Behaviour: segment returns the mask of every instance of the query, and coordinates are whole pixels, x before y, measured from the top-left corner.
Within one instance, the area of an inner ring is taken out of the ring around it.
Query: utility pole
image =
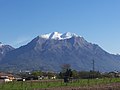
[[[95,62],[93,58],[93,64],[92,62],[93,66],[93,73],[95,70]]]
[[[93,65],[93,73],[92,77],[94,80],[95,74],[95,63],[94,58],[92,63]]]

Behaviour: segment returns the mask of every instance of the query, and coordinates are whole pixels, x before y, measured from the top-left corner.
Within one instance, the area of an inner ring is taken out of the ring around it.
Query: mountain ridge
[[[54,32],[52,33],[40,35],[41,38],[50,39],[54,39],[59,40],[68,39],[74,37],[81,37],[79,36],[74,33],[67,32],[62,34],[63,33],[55,32]]]
[[[83,37],[77,35],[73,35],[71,34],[67,36],[71,38],[65,38],[63,39],[55,38],[65,34],[60,34],[56,36],[53,38],[52,39],[48,37],[47,39],[43,37],[39,36],[38,36],[26,45],[22,46],[21,47],[11,51],[5,55],[5,56],[0,63],[0,69],[16,71],[23,70],[35,70],[54,71],[60,71],[61,67],[61,65],[66,64],[70,64],[72,69],[78,70],[80,71],[87,70],[87,71],[91,70],[93,65],[92,64],[93,58],[95,62],[95,70],[103,72],[109,71],[113,71],[115,70],[119,71],[120,69],[119,65],[120,63],[120,56],[116,55],[110,54],[104,50],[96,44],[92,44],[92,43],[86,41]],[[55,32],[54,35],[50,34],[49,33],[49,37],[51,35],[53,36],[57,34]]]
[[[15,49],[14,47],[13,49],[13,47],[9,45],[5,45],[0,42],[0,62],[2,59],[6,54],[7,53]]]

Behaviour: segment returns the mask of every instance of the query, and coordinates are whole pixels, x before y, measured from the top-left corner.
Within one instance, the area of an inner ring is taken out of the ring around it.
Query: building
[[[0,72],[0,79],[2,79],[6,82],[13,81],[15,79],[13,75],[12,74]]]

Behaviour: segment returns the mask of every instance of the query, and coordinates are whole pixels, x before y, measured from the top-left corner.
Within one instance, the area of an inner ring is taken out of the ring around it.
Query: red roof
[[[0,78],[2,76],[6,76],[13,77],[13,75],[12,74],[0,72]]]

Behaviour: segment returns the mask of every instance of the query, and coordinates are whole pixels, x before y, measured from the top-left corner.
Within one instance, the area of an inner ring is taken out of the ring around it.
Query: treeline
[[[104,77],[101,73],[97,71],[98,72],[94,71],[82,71],[70,70],[71,71],[67,70],[66,72],[60,72],[58,76],[59,76],[60,80],[61,79],[67,76],[68,77],[72,77],[74,79],[86,79],[90,78],[91,79],[96,78],[100,78]],[[70,75],[68,74],[65,73],[70,73]]]
[[[54,79],[58,79],[63,79],[67,81],[69,79],[90,79],[105,78],[112,78],[119,77],[119,74],[118,74],[114,72],[102,73],[98,71],[79,71],[68,69],[65,70],[58,73],[52,72],[35,71],[34,71],[30,73],[19,73],[18,75],[22,77],[23,78],[27,79],[31,79],[32,78],[37,80],[38,78],[41,79],[39,78],[44,79],[53,79],[52,77],[54,77]]]
[[[38,78],[41,79],[64,79],[65,83],[66,82],[71,79],[88,79],[103,78],[111,78],[120,77],[120,73],[116,72],[100,73],[102,72],[92,70],[90,71],[80,71],[72,70],[70,65],[69,64],[65,64],[61,66],[61,72],[57,73],[53,72],[48,72],[38,71],[34,71],[30,73],[20,73],[19,75],[23,78],[31,78],[35,79],[33,78],[38,79]]]
[[[49,72],[35,71],[32,72],[31,75],[36,76],[48,76],[48,78],[56,76],[57,79],[63,79],[65,77],[72,77],[74,79],[87,79],[102,78],[107,78],[118,77],[115,72],[110,72],[102,73],[98,71],[91,71],[93,70],[89,71],[79,71],[68,69],[64,72],[60,72],[58,73],[53,72]]]

